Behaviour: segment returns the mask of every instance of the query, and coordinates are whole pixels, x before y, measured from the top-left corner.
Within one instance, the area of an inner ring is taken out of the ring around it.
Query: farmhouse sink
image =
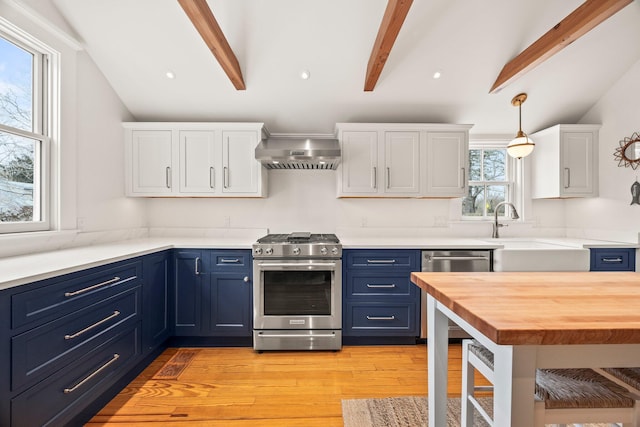
[[[494,271],[589,271],[590,259],[590,251],[582,247],[535,239],[507,239],[493,239],[486,241],[499,244],[504,248],[494,249]]]

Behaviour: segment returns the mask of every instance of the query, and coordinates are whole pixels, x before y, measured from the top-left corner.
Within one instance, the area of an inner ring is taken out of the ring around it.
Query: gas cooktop
[[[339,240],[335,234],[314,234],[307,232],[297,232],[288,234],[269,234],[257,240],[253,247],[253,252],[254,258],[304,258],[308,259],[313,258],[340,258],[342,253],[342,247]]]

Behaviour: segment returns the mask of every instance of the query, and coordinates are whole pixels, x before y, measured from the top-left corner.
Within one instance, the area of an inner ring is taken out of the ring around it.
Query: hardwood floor
[[[425,345],[410,346],[349,346],[338,352],[255,352],[250,348],[200,348],[194,359],[176,380],[156,380],[152,378],[178,349],[169,348],[93,418],[86,426],[139,426],[154,423],[159,426],[181,426],[234,427],[241,426],[288,427],[342,426],[341,399],[427,395],[427,365]],[[449,396],[460,396],[461,345],[449,345]]]

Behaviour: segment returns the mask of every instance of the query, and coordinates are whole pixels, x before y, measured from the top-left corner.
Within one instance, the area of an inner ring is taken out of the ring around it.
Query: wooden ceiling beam
[[[371,53],[367,68],[364,89],[366,91],[373,91],[399,32],[403,24],[413,0],[389,0]]]
[[[504,66],[489,93],[496,93],[512,82],[549,58],[634,1],[632,0],[587,0],[551,29]]]
[[[237,90],[245,90],[246,88],[238,61],[207,3],[206,0],[177,0],[227,75]]]

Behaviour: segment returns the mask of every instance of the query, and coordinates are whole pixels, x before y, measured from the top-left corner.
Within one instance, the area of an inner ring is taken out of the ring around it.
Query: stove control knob
[[[339,251],[337,247],[333,247],[331,251],[333,255],[337,255]]]
[[[257,255],[261,255],[263,251],[262,252],[262,248],[258,247],[254,249],[254,254]]]
[[[326,247],[322,247],[320,250],[320,252],[322,255],[326,255],[328,252],[328,251]]]
[[[294,255],[299,255],[300,253],[300,248],[298,247],[294,247],[292,252],[293,252]]]
[[[270,246],[269,248],[266,248],[265,253],[267,255],[271,255],[273,254],[273,250]]]

